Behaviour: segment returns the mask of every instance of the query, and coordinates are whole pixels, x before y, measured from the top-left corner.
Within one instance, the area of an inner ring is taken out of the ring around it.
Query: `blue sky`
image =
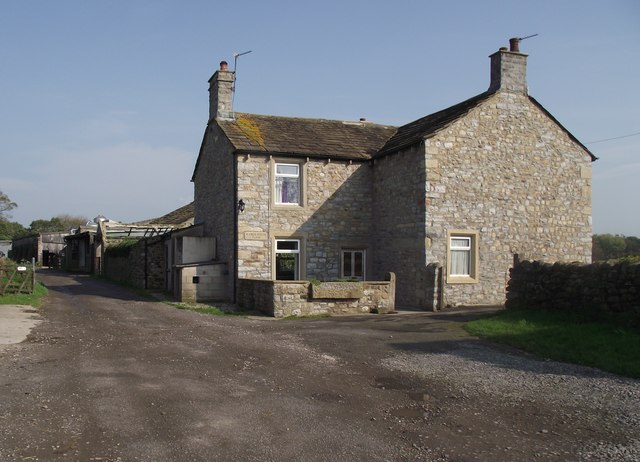
[[[589,142],[640,133],[640,2],[634,0],[588,1],[348,1],[196,1],[184,0],[20,1],[0,0],[0,189],[20,205],[11,216],[26,226],[33,220],[64,213],[88,216],[102,215],[125,223],[160,216],[193,200],[192,172],[208,116],[208,80],[223,58],[233,64],[233,52],[253,51],[239,59],[235,110],[254,113],[352,120],[364,117],[374,122],[401,125],[485,91],[489,84],[489,55],[515,36],[540,35],[521,42],[521,50],[529,54],[528,81],[531,94],[600,159],[593,164],[593,231],[640,236],[640,209],[637,204],[640,190],[640,134],[598,143]]]

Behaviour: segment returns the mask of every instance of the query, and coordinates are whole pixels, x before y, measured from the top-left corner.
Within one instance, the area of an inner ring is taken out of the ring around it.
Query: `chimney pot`
[[[490,56],[491,60],[491,81],[489,91],[495,91],[499,90],[528,94],[526,79],[526,67],[527,55],[519,51],[519,38],[512,38],[509,40],[511,48],[510,50],[505,47],[502,47]]]
[[[216,119],[229,119],[233,118],[233,87],[234,77],[233,72],[228,72],[228,63],[225,61],[221,61],[219,70],[215,72],[213,76],[209,79],[209,120]]]

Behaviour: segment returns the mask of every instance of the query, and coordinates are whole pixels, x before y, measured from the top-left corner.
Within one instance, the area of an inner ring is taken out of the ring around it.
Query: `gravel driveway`
[[[640,460],[640,382],[586,368],[532,358],[511,349],[474,339],[462,331],[462,324],[476,313],[414,313],[293,321],[207,316],[140,299],[123,289],[91,278],[50,272],[43,277],[51,295],[42,312],[44,320],[22,344],[0,346],[0,460],[204,461],[213,460],[267,461],[302,460],[317,461],[476,460]]]

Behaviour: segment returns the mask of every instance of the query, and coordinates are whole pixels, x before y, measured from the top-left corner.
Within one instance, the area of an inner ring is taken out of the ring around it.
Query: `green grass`
[[[287,316],[282,319],[284,320],[314,320],[323,319],[331,317],[331,315],[327,313],[326,314],[308,315],[299,316],[293,315]]]
[[[252,314],[248,312],[236,311],[226,311],[220,308],[213,305],[202,304],[200,303],[195,304],[187,303],[182,302],[182,303],[166,301],[165,303],[174,307],[178,309],[192,311],[205,314],[220,316],[246,316]]]
[[[640,379],[640,330],[607,322],[585,321],[574,315],[565,313],[546,311],[506,310],[490,317],[479,319],[466,324],[465,329],[470,333],[493,341],[508,344],[542,357],[572,363],[590,366],[618,374]]]
[[[30,294],[8,294],[0,296],[0,305],[4,304],[5,305],[9,304],[14,305],[29,305],[37,308],[41,306],[44,298],[48,293],[48,289],[37,281],[34,293]]]

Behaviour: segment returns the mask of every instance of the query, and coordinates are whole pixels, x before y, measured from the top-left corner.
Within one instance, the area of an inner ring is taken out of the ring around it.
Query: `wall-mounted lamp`
[[[243,199],[240,199],[237,204],[239,212],[244,212],[245,208],[245,201],[244,203]]]

